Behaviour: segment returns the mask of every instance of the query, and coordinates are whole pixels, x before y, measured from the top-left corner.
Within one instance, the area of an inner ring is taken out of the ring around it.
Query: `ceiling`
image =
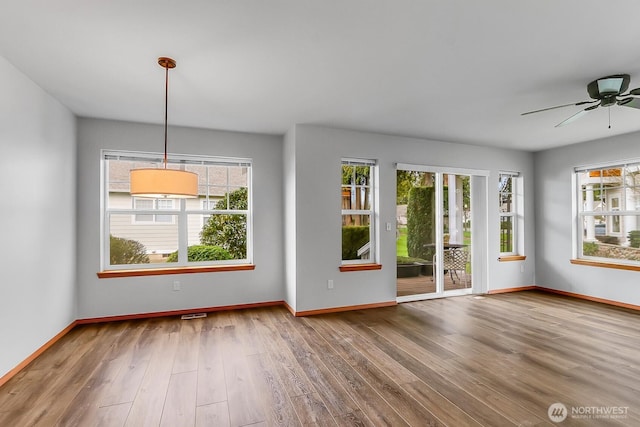
[[[164,121],[164,71],[156,62],[158,56],[171,56],[177,61],[177,68],[170,72],[169,124],[282,135],[296,122],[456,142],[535,151],[640,130],[640,110],[624,107],[598,108],[572,124],[556,129],[555,125],[582,108],[569,107],[522,117],[522,112],[589,99],[585,88],[591,80],[612,74],[631,74],[631,89],[640,86],[640,27],[627,18],[640,15],[640,2],[634,0],[597,1],[593,0],[226,0],[3,0],[0,9],[0,54],[78,116],[158,123]]]

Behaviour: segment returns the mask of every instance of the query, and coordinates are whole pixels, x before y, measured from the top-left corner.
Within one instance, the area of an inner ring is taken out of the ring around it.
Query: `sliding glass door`
[[[399,164],[397,169],[396,230],[397,282],[397,298],[399,302],[472,293],[473,287],[473,239],[472,233],[473,193],[472,188],[474,171],[459,170]]]

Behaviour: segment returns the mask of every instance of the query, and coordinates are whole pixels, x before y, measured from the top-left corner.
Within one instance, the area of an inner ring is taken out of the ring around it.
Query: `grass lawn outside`
[[[408,257],[407,242],[407,227],[406,226],[397,228],[396,251],[396,256],[401,256]],[[464,245],[471,245],[471,231],[464,231],[463,233]]]
[[[407,230],[406,226],[397,228],[396,251],[396,255],[401,256],[408,257],[407,242]]]

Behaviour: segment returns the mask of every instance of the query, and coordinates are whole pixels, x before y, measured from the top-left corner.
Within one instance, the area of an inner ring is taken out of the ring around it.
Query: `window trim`
[[[524,187],[521,173],[514,171],[506,171],[502,170],[498,172],[498,183],[503,175],[511,177],[511,201],[512,209],[508,212],[500,212],[500,203],[498,207],[499,231],[501,230],[502,218],[511,217],[512,231],[512,251],[506,252],[501,251],[501,245],[499,241],[499,255],[498,259],[501,261],[507,261],[522,260],[526,258],[524,254],[524,202],[523,195]],[[498,202],[501,203],[501,194],[505,193],[498,188]]]
[[[572,201],[572,256],[570,260],[571,264],[636,271],[640,271],[640,261],[621,258],[612,258],[584,255],[583,251],[586,240],[584,223],[586,218],[598,216],[623,218],[627,216],[634,216],[639,217],[638,222],[640,222],[640,209],[630,210],[626,209],[628,195],[615,195],[620,204],[614,208],[612,202],[610,207],[606,205],[606,209],[598,210],[594,209],[587,211],[584,205],[583,194],[587,192],[580,180],[580,174],[619,168],[623,171],[630,166],[636,166],[640,168],[640,157],[627,160],[605,162],[598,164],[593,164],[574,167],[571,180],[573,196]],[[606,229],[607,235],[625,238],[628,231],[622,231],[614,232],[607,224]],[[640,186],[629,185],[623,177],[619,188],[622,193]],[[634,208],[638,208],[637,199]],[[604,174],[600,177],[613,176]],[[626,176],[624,171],[622,177]]]
[[[344,264],[338,267],[340,272],[350,272],[363,271],[382,270],[382,264],[372,263],[367,263],[365,264]]]
[[[162,215],[173,215],[173,222],[150,222],[136,223],[132,217],[132,224],[143,226],[147,224],[175,226],[177,221],[178,247],[180,258],[177,262],[169,264],[125,264],[111,265],[109,257],[110,250],[109,221],[110,215],[130,214],[133,218],[137,214],[158,215],[158,210],[142,210],[134,213],[132,197],[131,209],[108,208],[108,179],[107,160],[117,160],[163,162],[163,155],[156,153],[102,149],[100,153],[100,229],[101,240],[100,261],[101,270],[97,277],[119,277],[215,271],[229,271],[253,269],[253,203],[252,199],[253,185],[253,159],[198,155],[168,154],[167,163],[175,165],[230,166],[242,167],[247,169],[246,183],[248,202],[247,210],[207,210],[206,215],[225,214],[241,214],[247,216],[246,258],[239,260],[231,260],[188,262],[186,249],[189,245],[188,238],[188,215],[203,215],[204,209],[187,209],[186,200],[177,200],[177,207],[171,210],[163,210]],[[227,178],[227,188],[238,187],[230,185]],[[208,187],[205,196],[209,197]]]
[[[379,209],[377,193],[378,192],[379,170],[377,160],[360,158],[341,158],[340,168],[341,174],[343,166],[366,166],[370,167],[370,182],[368,186],[370,190],[370,209],[341,209],[341,225],[343,215],[368,215],[370,220],[369,227],[369,259],[364,259],[344,260],[341,255],[340,267],[340,271],[354,271],[366,269],[367,268],[358,268],[358,266],[374,265],[379,265],[379,243],[378,238],[379,234],[378,227],[379,219],[378,221]],[[340,186],[341,193],[344,186],[341,179]],[[371,269],[379,269],[377,268],[368,268]]]
[[[597,261],[589,259],[571,259],[569,263],[576,265],[616,269],[631,271],[640,271],[640,265],[636,264],[631,264],[615,262],[607,262]]]
[[[226,264],[224,265],[188,266],[183,267],[161,268],[151,268],[108,270],[101,271],[97,273],[98,278],[114,278],[133,277],[178,274],[203,273],[223,272],[246,271],[255,269],[255,264],[240,264],[238,265]]]

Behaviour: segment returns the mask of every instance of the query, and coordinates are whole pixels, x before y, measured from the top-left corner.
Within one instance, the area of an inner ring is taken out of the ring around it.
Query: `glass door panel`
[[[443,174],[442,201],[441,219],[440,223],[442,228],[442,261],[436,264],[437,269],[442,270],[442,276],[436,275],[442,283],[442,291],[444,295],[465,293],[472,288],[471,275],[471,229],[470,225],[471,209],[470,175]]]
[[[435,279],[433,275],[433,260],[436,249],[436,236],[435,173],[404,170],[397,170],[396,238],[397,274],[397,297],[404,297],[435,293],[437,289]]]
[[[397,169],[396,229],[397,281],[397,298],[399,302],[470,293],[472,288],[471,271],[471,176],[427,171]]]

